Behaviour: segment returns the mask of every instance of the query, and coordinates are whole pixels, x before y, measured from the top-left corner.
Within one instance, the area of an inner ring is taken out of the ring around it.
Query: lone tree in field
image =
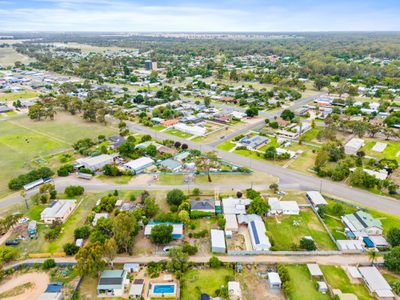
[[[207,173],[208,178],[208,182],[212,182],[210,174],[210,170],[213,168],[218,168],[219,166],[218,158],[216,152],[212,151],[213,152],[207,152],[204,156],[200,156],[196,158],[195,163],[197,167],[198,171],[202,172]]]

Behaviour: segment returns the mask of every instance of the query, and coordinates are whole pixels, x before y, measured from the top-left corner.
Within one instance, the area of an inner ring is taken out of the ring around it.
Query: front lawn
[[[227,277],[233,277],[233,270],[222,268],[217,269],[209,269],[203,270],[193,269],[186,272],[183,276],[181,280],[181,298],[187,300],[199,300],[201,293],[206,293],[213,297],[217,296],[215,292],[216,290],[221,288],[221,286],[227,286]]]
[[[316,287],[316,281],[312,279],[310,274],[306,265],[287,265],[286,267],[289,273],[290,279],[290,290],[287,296],[288,296],[289,300],[327,300],[331,299],[329,295],[325,294],[319,293]]]
[[[387,145],[383,152],[377,152],[372,150],[373,146],[380,140],[372,139],[365,139],[365,146],[360,149],[365,152],[367,156],[371,156],[380,159],[386,158],[387,159],[394,159],[400,162],[400,156],[396,156],[400,151],[400,144],[399,142],[391,141],[387,141],[385,140],[380,142],[387,144]]]
[[[368,290],[364,284],[352,284],[350,281],[348,276],[342,268],[338,266],[329,266],[321,265],[320,267],[327,281],[332,288],[341,290],[344,293],[352,293],[356,295],[359,300],[371,300],[376,298],[371,296]]]
[[[301,239],[305,236],[311,236],[314,240],[316,245],[319,250],[329,250],[336,249],[335,245],[314,213],[311,209],[302,209],[299,215],[285,216],[279,216],[278,221],[273,217],[268,217],[266,221],[267,233],[274,243],[273,249],[276,251],[285,250],[291,250],[294,244],[298,245]]]
[[[230,151],[234,146],[235,148],[235,144],[234,144],[230,141],[227,141],[223,142],[224,143],[218,145],[217,148],[225,151]]]
[[[183,138],[185,139],[194,136],[191,134],[187,133],[174,129],[170,129],[166,131],[165,132],[165,133],[173,135],[178,137]]]

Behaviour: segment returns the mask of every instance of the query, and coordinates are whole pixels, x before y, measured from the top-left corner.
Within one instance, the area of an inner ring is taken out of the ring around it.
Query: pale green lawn
[[[290,278],[290,291],[287,296],[289,300],[329,300],[331,296],[324,294],[319,293],[316,287],[316,281],[312,279],[306,265],[287,265],[286,267],[288,270]]]
[[[400,162],[400,156],[397,156],[397,153],[400,152],[400,144],[399,142],[391,141],[380,141],[380,142],[388,144],[383,152],[377,152],[372,150],[372,149],[378,140],[370,139],[364,139],[365,141],[365,146],[360,150],[365,151],[366,155],[378,158],[380,159],[384,158],[391,159],[395,159]]]
[[[305,236],[311,236],[314,240],[318,249],[321,250],[331,250],[336,248],[328,234],[311,209],[301,209],[299,216],[279,216],[278,218],[280,222],[279,224],[274,217],[268,217],[266,222],[267,226],[267,234],[271,237],[274,242],[274,250],[291,250],[293,244],[298,245],[301,239]],[[296,221],[300,224],[296,227],[292,222]]]
[[[187,133],[174,129],[170,129],[164,132],[178,137],[183,138],[185,139],[194,136],[191,134]]]
[[[223,143],[218,145],[217,148],[222,150],[227,151],[231,150],[235,145],[236,144],[234,144],[230,141],[226,141]]]
[[[0,93],[0,101],[14,101],[20,99],[25,99],[34,98],[40,95],[39,94],[39,93],[35,91],[22,91],[24,92],[12,93]]]
[[[320,267],[326,279],[331,287],[335,289],[340,289],[344,293],[352,293],[356,295],[359,300],[371,300],[376,298],[371,296],[368,290],[365,285],[361,283],[359,284],[351,284],[349,278],[345,272],[341,267],[337,266],[329,266],[321,265]]]

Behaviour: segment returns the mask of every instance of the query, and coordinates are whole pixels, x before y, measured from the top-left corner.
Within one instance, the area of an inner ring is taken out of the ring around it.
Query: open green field
[[[21,54],[17,52],[14,48],[10,47],[6,47],[8,48],[0,48],[0,65],[7,67],[12,66],[16,63],[15,62],[19,61],[24,64],[27,64],[34,60],[29,57]]]
[[[372,150],[372,149],[378,140],[370,139],[364,139],[365,141],[365,146],[360,149],[365,152],[367,156],[370,156],[375,157],[381,159],[385,158],[390,159],[395,159],[400,162],[400,156],[396,156],[398,155],[396,154],[400,152],[400,144],[399,142],[391,141],[379,141],[388,145],[386,147],[383,152],[377,152]]]
[[[325,294],[319,293],[316,287],[316,281],[312,279],[306,265],[287,265],[286,267],[288,270],[290,278],[290,291],[287,296],[289,300],[327,300],[331,299],[329,295]]]
[[[298,245],[301,239],[305,236],[311,236],[314,240],[318,249],[321,250],[329,250],[336,249],[335,245],[314,213],[311,209],[302,209],[299,215],[287,216],[279,216],[278,219],[280,223],[278,223],[274,217],[269,217],[266,222],[267,228],[267,233],[274,242],[273,249],[277,251],[282,250],[291,250],[293,245],[294,244]],[[293,223],[298,221],[299,225]]]
[[[221,285],[227,286],[226,276],[233,276],[233,270],[222,268],[219,269],[211,269],[201,270],[193,269],[186,272],[183,276],[181,280],[181,298],[187,300],[196,300],[200,299],[201,293],[206,293],[214,298],[216,296],[215,291],[223,286]]]
[[[151,128],[154,130],[160,131],[166,128],[166,127],[160,124],[156,125],[155,125]]]
[[[82,120],[80,117],[58,114],[54,121],[43,121],[39,122],[33,121],[25,116],[19,116],[2,121],[0,121],[0,151],[1,155],[0,164],[0,198],[10,192],[7,186],[10,179],[20,174],[25,173],[35,167],[34,161],[40,158],[47,161],[51,155],[70,149],[73,143],[82,138],[96,138],[101,134],[108,136],[118,133],[116,129],[95,123],[90,123]]]
[[[27,99],[34,98],[40,95],[35,91],[22,91],[24,92],[12,93],[0,93],[0,101],[14,101],[20,99]]]
[[[187,133],[174,129],[170,129],[164,132],[178,137],[183,138],[185,139],[194,136],[191,134]]]
[[[338,266],[329,266],[321,265],[320,267],[326,279],[330,286],[334,289],[338,289],[342,291],[342,293],[352,293],[356,295],[359,300],[371,300],[376,298],[371,296],[367,288],[364,284],[352,284],[350,281],[348,276],[342,268]]]

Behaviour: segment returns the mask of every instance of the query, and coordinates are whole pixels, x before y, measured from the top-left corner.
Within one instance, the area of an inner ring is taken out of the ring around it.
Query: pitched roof
[[[208,199],[204,200],[191,200],[190,202],[191,210],[210,210],[215,209],[215,201],[212,199]]]

